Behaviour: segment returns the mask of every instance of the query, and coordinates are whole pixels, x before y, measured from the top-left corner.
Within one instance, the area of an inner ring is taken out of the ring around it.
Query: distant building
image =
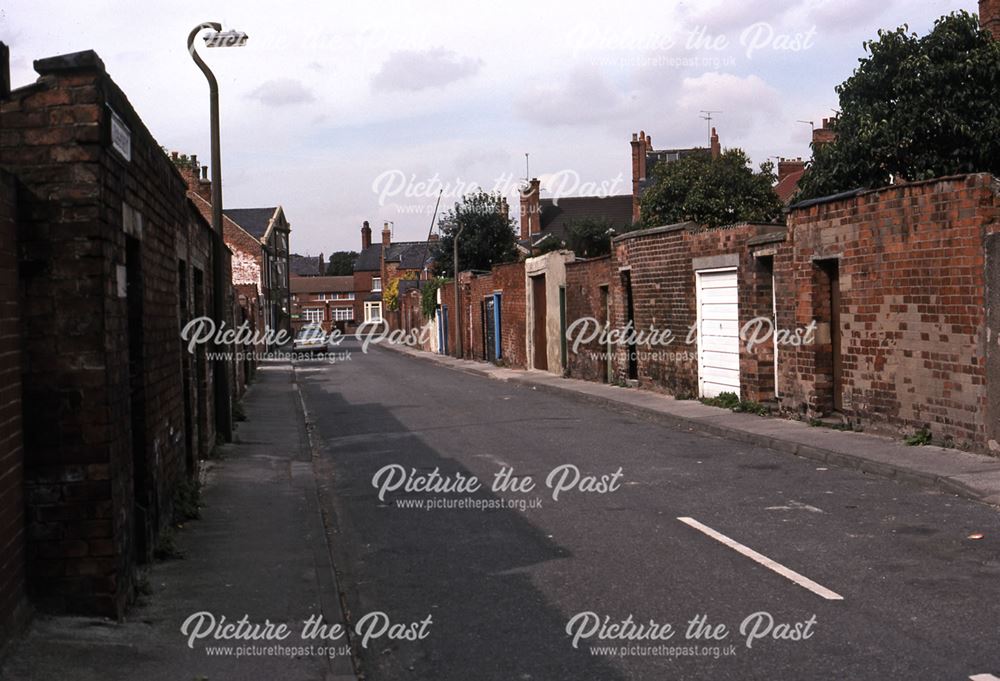
[[[291,321],[294,333],[307,324],[321,324],[325,332],[329,332],[335,327],[344,328],[355,323],[355,305],[354,276],[291,276],[290,281],[291,303]]]
[[[385,312],[383,302],[383,287],[399,278],[401,292],[413,287],[430,278],[433,264],[434,240],[392,243],[390,224],[385,223],[382,233],[382,243],[372,244],[372,230],[366,220],[362,227],[362,248],[354,266],[355,320],[359,323],[382,319]]]
[[[326,274],[326,263],[322,253],[318,256],[305,256],[293,253],[289,255],[289,267],[290,277],[301,277],[322,276]]]
[[[261,275],[261,287],[264,303],[266,325],[271,329],[291,332],[291,326],[289,290],[289,242],[290,226],[286,219],[281,206],[259,208],[225,209],[223,214],[261,243],[261,259],[259,263]],[[234,260],[234,268],[238,265]]]

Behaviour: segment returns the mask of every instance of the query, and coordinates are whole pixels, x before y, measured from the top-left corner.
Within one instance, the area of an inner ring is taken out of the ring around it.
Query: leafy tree
[[[643,195],[641,202],[641,222],[648,227],[690,221],[713,227],[742,222],[772,222],[781,215],[783,206],[773,189],[775,178],[773,164],[769,162],[762,163],[759,172],[754,172],[750,165],[750,159],[742,149],[728,149],[715,160],[707,152],[689,155],[674,162],[658,164],[653,171],[650,185]]]
[[[993,40],[988,32],[981,30],[976,16],[963,11],[940,18],[929,35],[919,38],[904,26],[892,31],[879,30],[878,39],[864,42],[865,53],[853,75],[837,88],[842,112],[834,125],[838,139],[815,149],[813,160],[801,183],[798,198],[811,198],[853,189],[886,186],[896,179],[913,181],[961,173],[987,171],[1000,175],[1000,49],[1000,41]]]
[[[383,302],[387,310],[392,311],[398,310],[400,305],[399,296],[399,285],[401,280],[414,280],[418,276],[413,272],[405,272],[400,277],[392,279],[383,286]]]
[[[462,201],[455,203],[454,208],[443,215],[439,223],[442,233],[434,253],[436,274],[453,277],[453,247],[455,234],[462,229],[458,242],[459,271],[471,269],[488,270],[493,265],[511,261],[517,258],[514,223],[503,209],[505,205],[500,194],[490,193],[480,190],[463,197]]]
[[[345,276],[352,275],[354,264],[359,254],[355,251],[339,251],[332,253],[329,257],[325,273],[328,276]]]
[[[610,241],[613,236],[612,231],[619,232],[625,231],[615,227],[608,218],[583,218],[567,223],[567,232],[566,247],[580,257],[590,258],[606,255],[610,252]]]
[[[421,310],[424,317],[430,319],[433,317],[437,308],[437,293],[441,286],[449,280],[442,277],[436,277],[426,282],[421,292]]]

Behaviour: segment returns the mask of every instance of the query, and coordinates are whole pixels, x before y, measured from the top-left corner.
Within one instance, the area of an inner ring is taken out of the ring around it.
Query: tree
[[[339,251],[332,253],[329,257],[325,273],[328,276],[345,276],[352,275],[354,264],[359,254],[354,251]]]
[[[837,140],[814,149],[814,158],[800,185],[799,199],[818,197],[857,188],[873,188],[889,185],[895,180],[914,181],[955,174],[986,171],[1000,175],[1000,43],[979,27],[977,17],[962,11],[938,19],[929,35],[919,38],[904,26],[892,31],[879,30],[877,39],[863,43],[866,54],[851,77],[837,87],[841,113],[834,125]]]
[[[609,219],[592,217],[573,220],[566,224],[566,247],[579,257],[590,258],[606,255],[610,252],[610,241],[613,236],[612,231],[621,232],[625,230],[615,228]]]
[[[712,227],[742,222],[772,222],[781,215],[783,206],[773,189],[775,179],[772,162],[764,162],[757,173],[752,170],[749,158],[742,149],[729,149],[714,160],[707,152],[689,155],[673,162],[658,164],[653,170],[650,187],[644,192],[641,202],[641,222],[647,227],[691,221]]]
[[[459,270],[489,270],[492,265],[516,260],[516,239],[513,222],[504,209],[506,205],[500,195],[480,190],[463,197],[462,201],[454,204],[454,208],[443,215],[439,223],[442,233],[434,253],[436,274],[443,276],[453,277],[453,252],[454,236],[461,227],[462,232],[458,242]]]

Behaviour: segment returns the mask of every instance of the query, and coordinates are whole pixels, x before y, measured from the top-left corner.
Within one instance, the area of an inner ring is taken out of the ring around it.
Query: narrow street
[[[365,613],[384,611],[394,623],[433,619],[425,638],[417,641],[374,639],[361,652],[361,671],[372,681],[406,679],[587,680],[648,679],[965,679],[997,668],[997,619],[991,596],[1000,573],[1000,540],[995,509],[920,487],[823,466],[787,455],[702,435],[570,399],[445,368],[378,347],[366,354],[345,342],[351,360],[330,364],[320,361],[297,361],[295,372],[314,431],[320,492],[336,567],[352,625]],[[389,491],[381,502],[372,476],[390,464],[444,477],[477,476],[484,488],[473,494]],[[636,624],[672,624],[676,633],[667,641],[628,641],[581,637],[575,649],[566,625],[576,614],[589,612],[616,624],[631,615]],[[569,463],[598,478],[622,470],[619,488],[604,494],[571,489],[554,500],[545,480],[552,470]],[[527,500],[526,508],[422,508],[403,505],[461,498]],[[538,482],[531,492],[490,492],[493,477],[505,466]],[[702,614],[710,627],[725,624],[729,633],[722,641],[686,641],[688,622]],[[786,577],[734,549],[739,544],[802,576]],[[698,644],[694,655],[652,650],[659,642],[676,648]],[[762,611],[773,617],[773,629],[762,614],[739,632],[744,619]],[[775,634],[797,632],[802,640],[775,640]]]

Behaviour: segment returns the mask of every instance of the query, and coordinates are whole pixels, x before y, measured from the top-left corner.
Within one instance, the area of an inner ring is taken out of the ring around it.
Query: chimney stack
[[[372,231],[368,221],[364,221],[361,229],[362,239],[362,250],[368,249],[371,245],[372,237]]]
[[[177,152],[171,152],[170,158],[174,163],[187,185],[188,189],[210,203],[212,199],[211,182],[208,178],[208,166],[200,167],[196,155],[189,156],[184,162]]]
[[[383,255],[388,250],[391,244],[391,230],[389,222],[384,222],[382,233],[382,237]]]
[[[532,235],[540,232],[540,182],[538,178],[532,178],[528,186],[522,189],[520,199],[520,239],[529,239]]]
[[[779,183],[791,175],[805,170],[806,163],[800,158],[792,159],[780,158],[779,161],[777,171]]]
[[[979,19],[981,27],[990,32],[995,40],[1000,40],[1000,0],[979,0]]]
[[[646,179],[647,165],[647,154],[652,151],[651,137],[647,136],[643,130],[637,134],[633,133],[631,142],[632,160],[632,185],[633,207],[633,222],[638,222],[640,211],[640,200],[644,183]]]
[[[715,127],[711,129],[710,147],[711,149],[711,158],[714,160],[719,158],[721,154],[721,149],[720,140]]]
[[[825,144],[833,142],[836,138],[836,134],[833,128],[834,119],[824,118],[822,121],[822,127],[813,130],[813,136],[812,145],[814,150]]]

